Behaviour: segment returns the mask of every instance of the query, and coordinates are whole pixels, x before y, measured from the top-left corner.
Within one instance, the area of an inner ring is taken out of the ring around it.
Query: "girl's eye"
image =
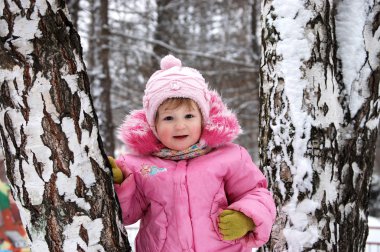
[[[163,120],[168,121],[173,120],[173,117],[171,116],[166,116],[166,118],[165,116]]]
[[[184,117],[188,119],[195,117],[193,116],[195,115],[190,114],[188,114]]]

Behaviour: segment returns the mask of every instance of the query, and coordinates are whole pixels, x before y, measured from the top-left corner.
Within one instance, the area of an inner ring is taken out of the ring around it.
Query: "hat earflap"
[[[219,94],[215,91],[210,91],[210,107],[209,120],[204,127],[202,133],[200,141],[208,146],[212,147],[216,147],[235,140],[242,131],[237,118],[235,114],[224,104]]]

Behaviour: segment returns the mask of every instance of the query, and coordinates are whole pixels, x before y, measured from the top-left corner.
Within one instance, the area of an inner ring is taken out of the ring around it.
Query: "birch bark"
[[[262,6],[262,15],[263,25],[261,77],[261,123],[260,128],[261,166],[269,179],[271,189],[274,193],[278,214],[269,244],[262,250],[270,251],[364,251],[368,229],[367,225],[369,188],[373,165],[379,117],[380,43],[380,1],[354,1],[344,0],[336,1],[302,0],[286,2],[275,0],[265,0]]]
[[[6,0],[0,2],[0,134],[6,160],[7,176],[11,184],[13,196],[16,200],[31,243],[32,251],[130,251],[129,244],[120,219],[120,208],[115,198],[109,166],[99,136],[97,119],[90,96],[88,79],[83,61],[79,37],[68,17],[65,1],[16,1]]]

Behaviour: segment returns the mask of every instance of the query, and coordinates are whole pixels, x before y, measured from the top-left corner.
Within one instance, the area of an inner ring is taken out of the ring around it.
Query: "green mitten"
[[[222,212],[219,216],[219,230],[222,235],[224,240],[235,240],[240,238],[244,236],[250,231],[254,229],[255,225],[251,218],[248,217],[242,213],[238,211],[232,210],[228,210],[229,209],[222,211]]]
[[[117,165],[113,157],[109,156],[108,157],[109,162],[111,165],[112,169],[113,179],[114,183],[119,184],[121,184],[123,181],[123,174],[121,170]]]

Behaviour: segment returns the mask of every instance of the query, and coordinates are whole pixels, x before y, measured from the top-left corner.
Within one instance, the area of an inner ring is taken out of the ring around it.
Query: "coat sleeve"
[[[128,156],[126,155],[124,156],[120,156],[116,161],[116,163],[121,170],[123,175],[126,179],[120,184],[114,184],[114,186],[122,211],[122,216],[123,224],[128,225],[132,224],[139,220],[142,217],[143,213],[147,207],[147,203],[144,197],[140,186],[137,179],[134,171],[127,167],[127,162]]]
[[[255,229],[239,240],[244,245],[248,247],[259,247],[266,243],[269,239],[272,227],[276,214],[276,209],[272,195],[267,188],[267,181],[262,173],[252,161],[251,157],[244,148],[240,147],[241,159],[238,166],[230,169],[225,182],[225,188],[229,204],[228,209],[239,211],[252,219],[255,225]]]

